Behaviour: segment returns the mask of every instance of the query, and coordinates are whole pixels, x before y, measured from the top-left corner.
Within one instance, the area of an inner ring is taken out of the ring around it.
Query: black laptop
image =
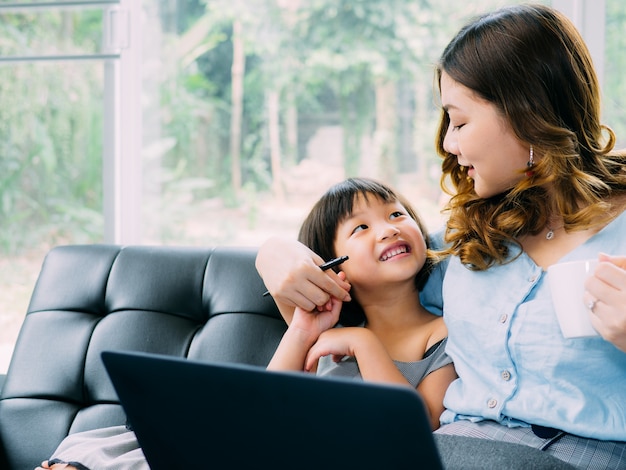
[[[279,469],[442,469],[423,402],[417,394],[409,388],[333,378],[321,378],[303,373],[267,371],[263,368],[237,364],[209,363],[153,354],[105,351],[102,358],[124,409],[152,470],[169,469],[249,469],[256,468]]]

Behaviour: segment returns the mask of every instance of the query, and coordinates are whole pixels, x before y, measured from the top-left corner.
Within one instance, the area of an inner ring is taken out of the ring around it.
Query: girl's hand
[[[330,310],[321,312],[310,312],[297,307],[294,312],[294,316],[267,367],[268,370],[276,370],[313,371],[316,367],[317,363],[305,367],[307,354],[312,346],[318,339],[322,333],[330,329],[337,323],[342,306],[342,302],[332,297]]]
[[[595,273],[586,281],[585,286],[587,292],[584,299],[586,303],[597,300],[590,316],[593,326],[603,338],[615,345],[620,350],[626,352],[626,256],[612,256],[600,253],[599,259],[600,263],[596,269]]]
[[[322,332],[316,342],[310,349],[307,355],[304,368],[309,371],[318,361],[321,356],[332,355],[335,362],[339,362],[343,358],[347,356],[353,357],[356,356],[355,347],[356,349],[356,343],[360,341],[360,336],[365,336],[371,333],[364,328],[356,327],[347,327],[343,328],[338,328]]]
[[[290,311],[281,308],[281,312],[289,324],[294,307],[299,307],[305,311],[322,310],[330,310],[332,307],[329,302],[332,296],[345,302],[351,300],[349,294],[350,284],[340,277],[332,270],[322,271],[319,267],[325,260],[296,240],[272,237],[260,246],[256,259],[255,265],[267,288],[276,302],[281,307],[290,307]]]
[[[376,335],[367,328],[359,327],[346,327],[344,328],[335,328],[322,332],[317,341],[309,350],[304,364],[305,370],[309,370],[316,365],[320,357],[332,354],[333,360],[337,362],[347,356],[356,358],[362,378],[366,381],[404,385],[411,386],[400,372],[389,355],[385,347]]]
[[[304,333],[304,335],[308,337],[311,344],[318,340],[322,333],[334,327],[338,321],[343,302],[332,297],[330,301],[330,310],[316,311],[306,311],[298,307],[294,311],[294,315],[291,323],[288,329],[297,329]]]
[[[78,470],[74,466],[64,463],[57,463],[50,465],[49,464],[47,460],[43,461],[40,467],[36,467],[35,470],[62,470],[60,469],[67,470]]]

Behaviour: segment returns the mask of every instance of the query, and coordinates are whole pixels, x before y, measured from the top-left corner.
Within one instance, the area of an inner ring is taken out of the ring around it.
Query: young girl
[[[451,360],[445,353],[446,328],[442,317],[430,313],[420,304],[418,286],[425,280],[430,266],[423,227],[411,206],[387,187],[370,179],[350,178],[334,186],[317,202],[301,227],[299,240],[325,259],[348,255],[348,259],[341,267],[340,278],[349,280],[352,302],[344,303],[334,297],[323,310],[308,311],[277,304],[290,324],[268,368],[276,370],[316,370],[319,376],[361,377],[368,381],[408,385],[418,390],[427,405],[433,428],[437,429],[443,408],[443,397],[448,386],[456,376]],[[339,321],[340,327],[332,328]]]

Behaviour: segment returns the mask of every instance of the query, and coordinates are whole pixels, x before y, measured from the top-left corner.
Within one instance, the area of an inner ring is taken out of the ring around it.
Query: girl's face
[[[501,115],[493,104],[479,97],[470,89],[452,79],[448,74],[442,72],[440,85],[442,106],[450,118],[450,122],[443,144],[444,149],[457,157],[459,165],[466,167],[468,176],[474,180],[474,188],[478,196],[485,198],[499,194],[508,190],[524,177],[523,170],[528,166],[530,145],[524,143],[517,138],[510,125]]]
[[[398,202],[387,203],[371,194],[367,199],[363,196],[358,196],[353,206],[352,214],[338,225],[334,246],[337,256],[347,255],[351,260],[342,267],[354,289],[364,288],[371,289],[399,282],[414,281],[416,275],[425,263],[426,257],[426,245],[422,234],[417,223],[408,213],[403,205]]]

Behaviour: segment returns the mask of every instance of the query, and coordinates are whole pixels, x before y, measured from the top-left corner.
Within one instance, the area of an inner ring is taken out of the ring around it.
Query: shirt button
[[[507,370],[503,370],[501,373],[501,378],[505,381],[509,381],[511,378],[511,373]]]
[[[528,280],[531,283],[535,282],[537,278],[537,275],[534,274],[530,276]]]
[[[492,398],[488,400],[487,405],[490,408],[495,408],[497,405],[497,400],[494,398]]]
[[[507,321],[508,317],[508,315],[506,314],[502,314],[499,318],[499,322],[503,324]]]

